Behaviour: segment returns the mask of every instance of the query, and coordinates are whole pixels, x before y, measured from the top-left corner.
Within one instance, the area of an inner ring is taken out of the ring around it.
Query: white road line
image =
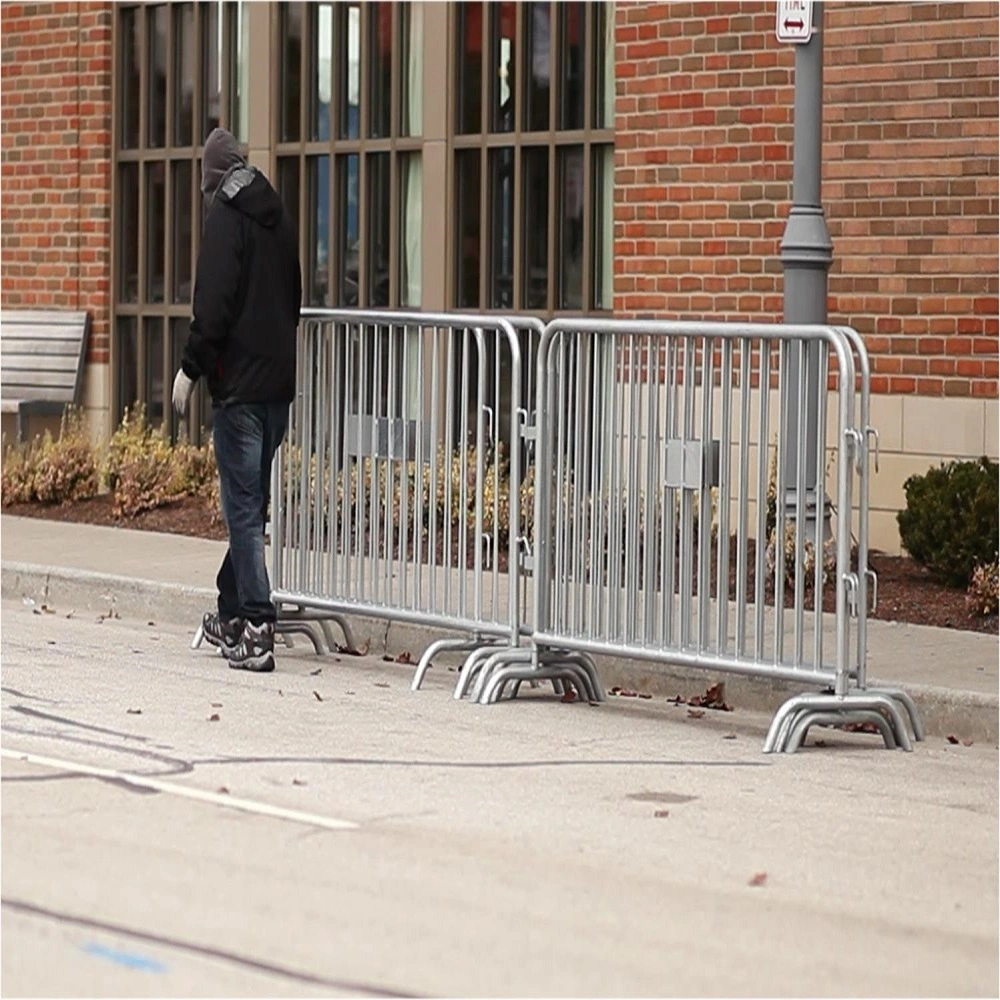
[[[0,756],[41,766],[126,783],[133,786],[188,798],[242,811],[334,830],[346,830],[358,828],[355,822],[280,807],[257,801],[239,798],[223,793],[212,792],[121,771],[96,767],[76,762],[63,760],[0,747]]]

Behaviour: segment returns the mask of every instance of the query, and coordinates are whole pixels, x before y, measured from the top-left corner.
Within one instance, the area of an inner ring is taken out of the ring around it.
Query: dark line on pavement
[[[34,775],[3,776],[0,780],[1,784],[14,783],[37,783],[72,780],[70,781],[92,780],[120,788],[137,795],[157,795],[162,794],[158,789],[140,786],[120,778],[66,771],[54,774]]]
[[[153,761],[166,766],[167,770],[159,770],[148,775],[157,778],[190,773],[194,770],[190,762],[177,758],[169,757],[152,751],[131,747],[118,746],[106,742],[60,733],[46,733],[30,729],[24,729],[14,726],[5,726],[1,733],[11,733],[60,742],[95,747],[131,757]]]
[[[85,723],[65,717],[43,712],[26,706],[14,705],[10,710],[32,717],[59,723],[77,728],[140,742],[149,742],[147,737]]]
[[[526,768],[606,766],[693,767],[732,767],[751,768],[772,766],[769,762],[743,761],[657,760],[609,759],[497,761],[406,760],[383,758],[316,757],[275,756],[198,758],[192,762],[194,767],[205,765],[277,763],[315,764],[465,769],[511,769]]]
[[[153,933],[130,928],[91,918],[62,913],[20,900],[2,899],[0,906],[19,912],[47,918],[60,922],[125,936],[150,943],[232,963],[267,974],[322,987],[344,991],[350,994],[383,997],[419,997],[419,994],[398,992],[384,988],[346,980],[333,979],[310,973],[288,968],[235,953]]]
[[[48,704],[56,704],[55,700],[23,692],[7,686],[0,686],[0,691],[19,697]]]

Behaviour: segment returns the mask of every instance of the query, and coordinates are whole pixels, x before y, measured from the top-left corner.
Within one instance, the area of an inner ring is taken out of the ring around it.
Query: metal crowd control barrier
[[[448,648],[467,650],[517,644],[522,634],[518,541],[523,452],[521,428],[526,417],[521,345],[517,328],[503,317],[391,311],[304,309],[299,334],[298,384],[288,434],[278,454],[273,475],[272,600],[319,616],[353,614],[432,626],[461,635],[434,643],[421,659],[412,685],[417,688],[434,654]]]
[[[914,704],[901,690],[866,690],[865,645],[868,580],[875,580],[867,564],[869,376],[865,346],[854,331],[831,327],[708,323],[557,320],[547,326],[539,347],[536,376],[538,397],[537,434],[533,609],[530,647],[483,655],[461,677],[456,697],[469,689],[484,704],[499,698],[507,684],[546,675],[554,666],[572,661],[584,691],[597,680],[589,656],[607,654],[799,682],[828,690],[792,698],[777,712],[764,750],[795,749],[816,723],[873,723],[888,746],[911,747],[904,711],[918,740],[923,734]],[[826,475],[807,483],[804,436],[813,433],[817,453],[833,462],[832,537],[826,538],[822,506],[808,526],[806,500],[810,488],[823,498]],[[803,374],[811,354],[819,368],[817,419],[811,429],[806,422],[806,380],[788,377],[793,351]],[[857,547],[852,546],[855,476],[859,490]],[[780,431],[796,413],[793,447]],[[781,483],[795,482],[794,503],[787,503]]]

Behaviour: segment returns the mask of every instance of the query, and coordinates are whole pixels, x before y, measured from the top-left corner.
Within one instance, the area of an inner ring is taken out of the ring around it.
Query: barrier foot
[[[925,738],[925,732],[916,703],[908,693],[899,688],[866,688],[868,694],[881,694],[901,703],[907,714],[915,742],[923,742]]]
[[[287,640],[288,636],[296,634],[304,635],[310,640],[317,655],[322,655],[325,651],[319,637],[308,621],[291,621],[287,620],[278,622],[275,627],[275,634]]]
[[[411,691],[418,691],[431,665],[434,658],[440,653],[447,650],[461,651],[479,649],[483,644],[481,640],[449,637],[436,640],[429,645],[420,658],[411,682]]]
[[[786,752],[793,753],[802,745],[810,728],[815,725],[836,725],[843,722],[842,716],[835,712],[822,712],[807,710],[798,712],[797,720],[788,740]],[[852,720],[873,723],[878,727],[887,749],[896,749],[897,745],[890,723],[881,712],[857,710],[852,711]]]
[[[856,691],[844,696],[829,694],[807,694],[795,696],[784,703],[776,714],[766,737],[763,749],[765,753],[780,752],[793,752],[799,747],[807,729],[816,722],[818,716],[832,720],[823,724],[841,725],[852,722],[874,722],[884,736],[887,730],[892,738],[892,746],[909,752],[913,748],[904,718],[895,698],[882,691]],[[878,715],[888,729],[872,715]]]
[[[479,644],[466,659],[462,666],[453,696],[454,700],[460,700],[468,694],[470,686],[477,673],[481,670],[484,661],[488,659],[496,650],[496,645],[484,644]]]
[[[530,664],[532,654],[530,650],[519,647],[508,647],[500,650],[489,652],[477,673],[474,679],[470,679],[469,694],[470,701],[481,702],[483,693],[490,682],[494,674],[505,669],[508,665],[521,664]]]

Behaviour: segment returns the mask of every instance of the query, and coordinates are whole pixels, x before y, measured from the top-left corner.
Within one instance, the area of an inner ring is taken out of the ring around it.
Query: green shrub
[[[929,470],[925,475],[910,476],[904,484],[906,508],[898,513],[897,520],[903,546],[916,561],[927,567],[937,580],[955,586],[968,586],[976,563],[991,563],[998,548],[998,505],[1000,501],[1000,475],[997,464],[984,457],[978,461],[951,462]]]

